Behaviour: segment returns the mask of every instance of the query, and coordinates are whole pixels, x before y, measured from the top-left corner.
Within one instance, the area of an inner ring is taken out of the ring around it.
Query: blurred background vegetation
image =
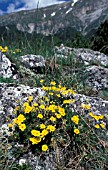
[[[108,20],[105,20],[100,26],[97,31],[96,31],[92,37],[84,37],[81,33],[77,32],[73,28],[69,27],[63,30],[59,30],[55,35],[43,36],[45,35],[36,34],[34,31],[32,34],[16,30],[15,26],[11,25],[11,27],[9,30],[4,27],[0,27],[0,41],[2,46],[7,46],[11,48],[12,49],[17,49],[15,48],[21,49],[25,53],[29,53],[45,55],[45,56],[53,54],[52,53],[52,47],[57,46],[58,46],[62,43],[66,46],[68,46],[74,48],[89,48],[108,54]]]

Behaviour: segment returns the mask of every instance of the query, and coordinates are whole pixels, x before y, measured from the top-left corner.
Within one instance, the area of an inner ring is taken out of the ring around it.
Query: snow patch
[[[72,2],[71,6],[74,6],[75,3],[79,1],[77,0],[73,0],[73,4]]]
[[[52,16],[55,16],[56,12],[54,12],[50,15]]]
[[[70,9],[66,11],[66,15],[67,14],[73,9],[71,7]]]
[[[46,14],[44,14],[44,18],[46,18]]]

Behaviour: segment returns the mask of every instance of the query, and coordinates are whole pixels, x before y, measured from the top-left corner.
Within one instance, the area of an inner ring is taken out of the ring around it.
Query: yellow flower
[[[45,105],[41,104],[39,107],[39,108],[44,110],[45,109]]]
[[[59,84],[59,86],[58,84],[59,90],[62,86]]]
[[[61,118],[61,114],[59,114],[55,113],[55,115],[59,120]]]
[[[104,115],[96,115],[91,112],[90,111],[89,115],[94,118],[94,119],[98,121],[99,119],[103,119],[104,117]]]
[[[58,92],[60,92],[60,88],[58,88],[56,87],[55,91]]]
[[[45,129],[47,127],[43,124],[40,124],[40,129]]]
[[[8,47],[6,46],[5,45],[4,49],[7,53],[8,50]]]
[[[3,52],[7,52],[8,51],[8,47],[6,45],[4,48],[1,46],[0,45],[0,50]]]
[[[40,136],[40,131],[36,130],[32,130],[31,133],[33,136],[38,137]]]
[[[45,109],[47,112],[49,109],[49,107],[47,105]]]
[[[55,112],[55,109],[57,109],[57,106],[53,104],[51,105],[49,105],[48,110],[53,111],[51,112]]]
[[[104,117],[104,115],[100,115],[99,118],[99,119],[103,119]]]
[[[50,119],[52,122],[56,121],[56,118],[52,116],[51,115]]]
[[[80,132],[79,129],[74,129],[74,133],[77,134],[81,133]]]
[[[23,107],[28,106],[29,106],[29,103],[27,102],[26,101],[23,105]]]
[[[67,114],[64,112],[60,112],[61,116],[65,116]]]
[[[94,114],[93,118],[98,121],[100,119],[99,116],[95,115]]]
[[[43,137],[47,135],[48,134],[48,130],[44,129],[43,131],[42,129],[41,137]]]
[[[58,112],[63,116],[67,115],[66,114],[65,111],[65,109],[59,106],[58,107]]]
[[[48,111],[48,110],[54,112],[56,111],[54,110],[58,107],[57,106],[53,104],[48,106],[47,106],[45,110]]]
[[[73,99],[72,98],[71,103],[74,103],[75,101],[75,99]]]
[[[44,152],[48,150],[48,146],[45,144],[43,145],[42,146],[42,151],[44,151]]]
[[[68,91],[66,90],[64,91],[62,91],[61,94],[63,95],[67,95],[68,93]]]
[[[40,83],[43,83],[45,81],[42,79],[41,78]]]
[[[50,132],[54,132],[55,130],[55,126],[51,125],[48,125],[47,128],[47,130],[50,130]]]
[[[38,107],[32,106],[32,110],[33,112],[38,110]]]
[[[33,106],[36,107],[38,106],[38,103],[33,103]]]
[[[50,83],[50,84],[54,86],[55,84],[56,86],[56,82],[55,81]]]
[[[52,104],[55,104],[55,102],[54,101],[50,101],[50,105],[51,104],[53,105],[51,106],[56,106]]]
[[[25,113],[30,113],[32,111],[32,107],[28,105],[28,106],[25,107],[24,112]]]
[[[15,109],[17,112],[19,110],[20,106],[16,106]]]
[[[94,114],[91,112],[89,112],[89,115],[92,117],[94,117]]]
[[[72,90],[72,89],[68,89],[68,93],[75,95],[77,93]]]
[[[52,85],[51,90],[55,91],[57,89],[55,88],[57,87],[53,86]]]
[[[83,103],[82,105],[81,103],[81,107],[88,110],[92,107],[91,106]]]
[[[76,124],[80,123],[79,122],[79,116],[78,115],[74,115],[76,116],[71,117],[71,121],[72,121]]]
[[[33,96],[29,96],[28,99],[29,103],[30,102],[33,100]]]
[[[102,123],[99,125],[104,129],[105,129],[105,125],[106,124]]]
[[[26,129],[26,125],[24,124],[20,124],[19,127],[20,130],[23,131]]]
[[[60,91],[65,91],[66,89],[66,87],[61,87]]]
[[[61,97],[60,94],[56,94],[57,97]]]
[[[33,138],[29,138],[29,139],[32,143],[34,145],[35,144],[39,144],[37,143],[41,142],[41,138],[40,137],[36,137],[36,139],[34,136]]]
[[[44,96],[45,101],[49,101],[48,97]]]
[[[65,100],[64,99],[63,104],[70,104],[71,100]]]
[[[18,119],[16,118],[14,119],[13,120],[13,124],[17,124],[18,123]]]
[[[37,116],[38,118],[42,119],[43,117],[43,115],[39,113]]]
[[[100,127],[97,123],[94,127],[98,129],[100,128]]]
[[[13,127],[13,124],[8,124],[8,127],[11,128]]]
[[[25,116],[22,114],[21,114],[17,117],[18,123],[22,123],[25,119],[26,120]]]
[[[37,143],[34,137],[33,138],[29,138],[29,139],[32,143],[33,145],[36,144],[37,144]]]
[[[49,95],[53,96],[53,93],[50,92]]]
[[[49,90],[49,88],[44,86],[43,85],[42,90],[47,91]]]

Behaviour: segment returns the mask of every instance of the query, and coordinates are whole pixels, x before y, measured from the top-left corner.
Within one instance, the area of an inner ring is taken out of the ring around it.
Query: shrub
[[[94,51],[95,50],[96,50],[104,53],[108,55],[108,19],[106,20],[102,23],[101,24],[98,29],[96,33],[96,35],[93,39],[92,47]]]

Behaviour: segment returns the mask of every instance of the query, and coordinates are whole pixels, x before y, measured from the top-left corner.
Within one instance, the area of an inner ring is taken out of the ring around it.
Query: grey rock
[[[88,68],[87,66],[86,73],[87,71],[87,75],[86,84],[87,84],[92,87],[92,88],[97,90],[104,89],[108,89],[108,69],[100,66],[89,66]]]
[[[103,66],[105,67],[108,66],[108,56],[104,54],[97,51],[94,51],[90,49],[82,48],[77,48],[77,49],[75,48],[65,47],[62,43],[60,47],[56,46],[54,49],[56,56],[57,57],[62,57],[66,58],[71,54],[72,54],[77,58],[75,59],[79,62],[82,62],[82,60],[85,65],[90,65],[90,64],[94,65]]]
[[[108,111],[108,101],[106,101],[100,98],[96,97],[92,97],[80,94],[76,94],[78,95],[75,95],[75,99],[77,99],[76,103],[77,107],[76,105],[77,110],[81,111],[80,105],[82,104],[80,103],[86,103],[87,105],[87,103],[91,106],[91,110],[93,113],[99,115],[97,114],[102,115],[106,115]],[[77,100],[78,102],[79,105],[77,105]]]
[[[5,123],[6,117],[11,116],[9,117],[16,116],[13,114],[12,116],[12,112],[14,108],[14,107],[18,105],[17,101],[19,101],[19,104],[21,104],[27,100],[28,96],[33,96],[35,100],[38,100],[38,98],[43,96],[46,93],[40,89],[42,88],[32,88],[29,86],[21,85],[17,85],[4,83],[0,83],[1,96],[0,101],[0,111],[2,116],[3,122],[1,120],[0,125],[2,125],[2,123]],[[75,98],[76,102],[74,106],[73,104],[75,110],[78,111],[79,111],[79,108],[81,112],[81,103],[86,103],[87,99],[88,100],[90,105],[94,112],[101,114],[107,114],[108,110],[108,101],[103,100],[99,98],[96,98],[83,95],[79,94],[74,95],[76,96],[70,96],[70,98]]]
[[[0,62],[0,77],[6,78],[10,78],[17,79],[18,77],[17,70],[15,64],[11,63],[11,61],[5,56],[7,55],[2,54],[2,60]]]
[[[4,83],[0,83],[0,90],[1,94],[0,103],[0,109],[1,117],[0,126],[4,123],[6,123],[6,117],[12,118],[16,115],[12,114],[13,109],[18,105],[17,101],[19,101],[19,105],[20,104],[28,99],[27,98],[27,97],[33,95],[36,101],[39,96],[41,97],[45,94],[44,93],[41,89],[42,88],[33,88],[29,86],[25,86],[21,84],[21,85],[10,84]]]
[[[56,57],[61,57],[64,58],[62,57],[66,58],[72,53],[73,49],[69,47],[65,47],[62,43],[60,46],[61,47],[55,46],[54,51],[56,55]]]
[[[33,68],[34,69],[38,67],[44,67],[45,65],[45,61],[43,57],[44,56],[39,55],[27,54],[29,55],[20,56],[19,58],[21,62],[21,64],[22,64],[27,68],[31,68],[32,69]]]
[[[90,49],[81,48],[77,49],[74,48],[73,50],[76,54],[76,57],[81,58],[84,62],[84,64],[89,65],[87,64],[97,65],[100,66],[98,65],[103,66],[108,66],[108,56],[104,54],[97,51],[94,51]]]
[[[58,47],[56,46],[54,50],[55,52],[56,58],[60,57],[63,58],[68,59],[68,57],[72,55],[73,58],[72,59],[74,64],[67,67],[66,66],[62,69],[64,69],[64,75],[66,76],[71,75],[69,76],[73,75],[73,74],[81,71],[82,77],[83,82],[84,80],[85,85],[89,86],[95,92],[100,95],[100,90],[104,90],[104,91],[108,89],[108,67],[107,69],[108,63],[108,56],[104,54],[97,51],[94,51],[90,49],[81,48],[75,49],[76,48],[65,47],[62,43],[60,47]],[[102,95],[101,95],[102,97],[104,96]],[[75,67],[74,66],[75,63]],[[73,66],[74,68],[72,68]],[[78,67],[80,68],[77,68]]]

